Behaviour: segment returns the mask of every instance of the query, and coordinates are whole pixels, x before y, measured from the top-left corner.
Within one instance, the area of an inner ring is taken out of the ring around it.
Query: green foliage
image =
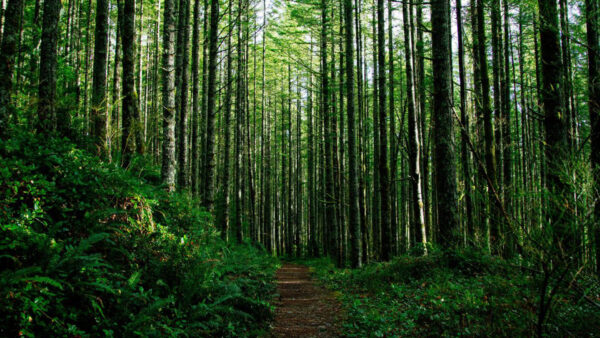
[[[134,170],[126,171],[113,164],[106,164],[64,139],[44,139],[22,133],[0,143],[0,265],[0,336],[86,336],[90,335],[121,336],[254,336],[259,334],[272,314],[269,298],[273,290],[272,280],[277,261],[250,245],[227,247],[218,237],[218,233],[211,224],[210,214],[197,207],[197,203],[185,194],[168,194],[150,183],[156,178],[156,170],[139,159]]]
[[[372,263],[358,270],[336,269],[331,261],[323,259],[308,261],[318,276],[329,287],[342,293],[341,297],[347,311],[347,319],[344,325],[345,335],[354,337],[375,336],[383,337],[408,336],[530,336],[535,333],[539,278],[530,271],[524,271],[498,258],[472,250],[456,252],[437,253],[424,257],[401,256],[388,263]],[[589,336],[600,330],[600,312],[574,289],[558,295],[557,305],[546,323],[546,332],[560,336],[568,335]],[[599,294],[590,286],[586,291],[588,295]],[[585,285],[599,285],[591,281]]]

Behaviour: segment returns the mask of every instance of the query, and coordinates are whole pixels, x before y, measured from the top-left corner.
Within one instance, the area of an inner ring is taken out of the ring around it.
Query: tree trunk
[[[467,144],[469,141],[469,120],[466,108],[466,90],[467,86],[464,62],[464,56],[465,52],[464,48],[463,37],[462,4],[462,0],[456,0],[457,31],[458,41],[459,72],[460,88],[460,101],[461,131],[461,159],[462,163],[465,200],[466,230],[467,243],[471,244],[474,237],[473,208],[471,198],[471,184],[470,159],[468,153]]]
[[[376,0],[373,0],[372,26],[373,40],[372,56],[373,58],[373,119],[373,175],[372,204],[371,208],[373,233],[373,253],[376,260],[381,259],[382,251],[381,204],[381,195],[380,191],[381,183],[380,174],[378,168],[378,164],[380,148],[379,121],[379,96],[378,92],[380,89],[378,83],[378,51],[377,47],[378,43],[377,37],[377,21]]]
[[[404,44],[405,48],[406,85],[408,129],[408,150],[409,170],[411,190],[411,204],[413,211],[411,221],[412,225],[410,229],[414,239],[414,244],[418,245],[422,245],[424,250],[426,250],[425,244],[427,240],[425,224],[425,219],[420,172],[420,144],[419,127],[415,112],[414,96],[413,75],[411,66],[412,62],[410,57],[411,53],[411,45],[410,40]],[[403,21],[404,37],[410,37],[409,28],[408,4],[403,4]]]
[[[204,189],[203,204],[211,211],[213,207],[214,197],[215,147],[215,127],[216,105],[216,76],[218,53],[218,42],[219,6],[219,1],[211,1],[210,7],[209,42],[207,93],[206,133],[206,158],[203,165],[203,179]]]
[[[0,139],[5,137],[7,131],[9,119],[11,118],[13,106],[12,104],[13,70],[15,59],[17,52],[17,42],[19,34],[19,12],[22,6],[22,0],[9,0],[5,12],[5,16],[2,35],[2,41],[0,45]]]
[[[98,0],[96,7],[96,16],[95,39],[94,53],[93,76],[92,101],[92,113],[94,120],[94,133],[93,133],[98,154],[102,157],[106,158],[108,154],[107,150],[108,128],[107,124],[108,120],[107,111],[106,88],[107,51],[108,39],[108,18],[109,0]]]
[[[500,0],[492,0],[491,9],[492,55],[493,92],[494,120],[490,115],[489,122],[493,127],[493,131],[488,134],[486,129],[486,142],[492,142],[496,146],[488,145],[491,149],[489,156],[493,156],[493,172],[490,165],[487,173],[493,184],[493,188],[488,190],[489,196],[488,202],[491,204],[492,210],[491,216],[489,221],[490,227],[490,248],[494,251],[499,250],[500,240],[502,233],[500,225],[502,221],[498,206],[495,193],[499,192],[503,189],[501,180],[502,166],[502,139],[501,129],[503,110],[502,94],[504,89],[503,60],[500,33]]]
[[[321,0],[321,48],[320,52],[321,56],[321,114],[323,121],[325,149],[324,160],[325,179],[324,183],[325,193],[325,224],[327,229],[325,234],[327,241],[326,251],[333,256],[335,253],[335,237],[332,229],[335,229],[335,212],[333,196],[334,192],[333,181],[332,142],[332,133],[330,124],[330,95],[327,53],[327,45],[329,22],[327,0]]]
[[[397,174],[398,150],[396,133],[395,106],[395,86],[394,63],[393,23],[393,0],[388,0],[387,4],[388,8],[388,51],[389,73],[389,110],[390,118],[389,127],[390,147],[389,152],[390,180],[390,225],[392,237],[391,249],[393,254],[398,254],[398,207]]]
[[[433,115],[435,132],[434,133],[434,157],[437,212],[437,227],[439,231],[439,237],[440,245],[445,248],[452,247],[456,242],[456,233],[459,227],[457,204],[456,177],[452,103],[451,80],[451,51],[449,42],[450,36],[450,7],[449,0],[433,0],[431,8],[432,22],[436,23],[433,27],[432,35],[433,73]]]
[[[135,0],[124,0],[123,9],[123,18],[122,41],[123,59],[122,63],[123,71],[123,86],[122,90],[123,100],[123,130],[121,146],[122,152],[122,165],[125,169],[129,166],[131,159],[137,148],[139,152],[139,146],[136,147],[136,143],[144,142],[141,140],[136,140],[137,128],[140,128],[140,115],[135,84],[135,19]]]
[[[229,188],[230,150],[230,124],[231,110],[232,80],[232,52],[231,37],[233,25],[231,11],[229,14],[229,30],[227,38],[227,58],[225,82],[226,82],[225,95],[223,108],[224,112],[224,133],[223,166],[219,174],[219,185],[215,211],[216,214],[215,219],[217,227],[220,229],[222,239],[228,241],[229,210],[228,201]],[[229,1],[229,6],[232,6],[231,1]]]
[[[177,183],[180,189],[186,189],[189,185],[188,162],[188,144],[187,140],[188,128],[188,77],[189,55],[189,30],[190,4],[190,0],[180,0],[179,7],[179,18],[177,38],[177,58],[176,63],[179,63],[176,88],[177,88],[176,109],[179,116],[177,120],[178,136],[177,142],[178,168],[178,176]]]
[[[175,153],[175,29],[176,20],[175,5],[175,0],[165,0],[163,38],[162,81],[163,129],[163,140],[162,163],[161,173],[162,181],[168,191],[175,191],[175,170],[176,166]]]
[[[377,0],[377,15],[378,65],[378,82],[379,118],[378,125],[380,142],[379,143],[379,156],[377,160],[377,164],[380,182],[380,201],[381,219],[380,217],[382,236],[382,258],[385,262],[391,258],[392,235],[391,230],[390,214],[389,181],[389,174],[387,162],[387,136],[386,123],[387,119],[386,106],[386,78],[385,55],[385,43],[384,4],[383,0]]]
[[[352,0],[344,0],[345,51],[345,62],[346,77],[345,81],[346,89],[347,108],[348,156],[348,190],[349,194],[348,201],[348,217],[350,236],[350,261],[353,268],[361,267],[361,232],[358,195],[357,166],[355,138],[355,114],[354,91],[354,61],[353,15]]]
[[[574,239],[569,218],[570,211],[564,209],[570,205],[568,185],[562,178],[569,159],[568,146],[568,129],[564,107],[564,98],[562,64],[559,41],[557,3],[553,0],[539,0],[541,57],[542,71],[542,104],[544,113],[546,181],[550,194],[548,202],[547,215],[549,222],[546,226],[552,227],[554,245],[562,250],[561,254],[565,259],[571,256],[574,246]]]
[[[509,55],[510,51],[509,46],[510,39],[509,30],[509,19],[508,0],[503,0],[504,16],[504,49],[503,53],[504,59],[504,69],[503,73],[504,77],[503,81],[504,85],[502,89],[502,112],[501,116],[502,128],[502,144],[503,176],[502,189],[503,193],[502,197],[503,205],[506,209],[505,211],[510,215],[512,214],[511,207],[511,203],[508,202],[513,195],[512,184],[512,140],[510,122],[511,121],[510,88],[510,81]],[[513,237],[508,233],[514,230],[507,227],[510,226],[503,217],[502,226],[502,230],[505,240],[503,244],[505,248],[504,254],[510,254],[506,250],[512,251],[511,241]]]
[[[589,96],[588,100],[591,125],[591,145],[592,149],[590,158],[591,160],[596,191],[600,191],[600,75],[599,73],[600,67],[598,55],[598,5],[597,0],[585,0],[587,18],[586,22],[587,32],[588,58],[588,84]],[[596,272],[600,275],[600,225],[600,201],[595,202],[594,216],[597,224],[595,231]]]
[[[195,0],[194,5],[192,43],[192,125],[191,164],[191,188],[193,196],[198,197],[199,181],[198,183],[200,150],[199,148],[200,102],[199,92],[200,88],[199,60],[200,42],[200,0]]]
[[[57,126],[56,105],[57,57],[57,43],[59,32],[59,20],[61,8],[61,0],[44,0],[42,34],[40,56],[40,70],[38,94],[38,103],[37,112],[38,116],[37,131],[42,133],[56,130]],[[68,122],[61,121],[61,126]]]
[[[296,130],[296,176],[295,199],[295,231],[294,236],[295,256],[300,257],[302,253],[301,242],[302,220],[302,200],[303,196],[302,191],[302,176],[301,147],[302,149],[301,140],[302,138],[301,123],[302,108],[301,103],[302,96],[301,95],[301,87],[299,78],[297,78],[297,91]]]
[[[241,26],[242,7],[242,0],[238,0],[238,7],[237,48],[236,92],[236,105],[235,109],[236,113],[235,144],[235,168],[234,191],[235,220],[234,225],[237,243],[241,243],[243,238],[242,225],[242,175],[242,162],[243,158],[242,147],[242,126],[244,113],[243,108],[243,100],[242,96],[244,83],[242,75],[243,63],[243,58]]]
[[[490,100],[489,93],[490,89],[487,64],[484,9],[483,0],[477,0],[477,55],[478,59],[477,66],[478,77],[480,81],[480,90],[477,111],[479,119],[483,121],[484,146],[485,150],[485,170],[481,167],[481,178],[482,182],[488,182],[488,208],[491,208],[493,215],[498,215],[497,209],[498,205],[495,201],[494,190],[497,185],[495,180],[496,176],[496,161],[492,120],[492,115],[490,105]],[[487,238],[489,248],[490,243],[490,236],[494,237],[496,229],[494,225],[490,225],[488,220],[490,228]],[[486,218],[490,217],[486,214]]]

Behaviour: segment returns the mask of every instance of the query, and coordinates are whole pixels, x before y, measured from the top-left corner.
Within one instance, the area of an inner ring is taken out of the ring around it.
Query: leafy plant
[[[273,289],[273,276],[277,261],[250,245],[228,247],[220,240],[209,213],[197,207],[197,202],[184,194],[167,194],[161,187],[150,184],[157,170],[142,159],[133,162],[139,166],[137,170],[125,171],[113,164],[105,163],[65,139],[52,138],[42,141],[36,136],[17,134],[0,144],[0,244],[0,317],[0,336],[76,336],[103,334],[107,336],[253,336],[261,332],[272,313],[269,297]]]

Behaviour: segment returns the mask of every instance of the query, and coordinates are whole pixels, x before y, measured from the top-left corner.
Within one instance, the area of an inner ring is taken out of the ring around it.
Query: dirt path
[[[276,313],[272,336],[277,337],[339,337],[339,328],[341,321],[341,306],[331,292],[320,286],[311,278],[308,267],[300,265],[286,263],[276,272],[277,282],[277,294],[280,296],[275,299]]]

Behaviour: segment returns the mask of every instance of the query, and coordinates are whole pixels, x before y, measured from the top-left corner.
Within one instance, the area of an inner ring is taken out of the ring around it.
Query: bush
[[[157,170],[140,159],[137,177],[113,164],[104,163],[94,156],[63,139],[18,134],[0,144],[0,279],[0,336],[72,336],[95,335],[118,336],[157,336],[172,335],[195,336],[250,336],[258,334],[273,313],[268,298],[273,288],[272,282],[276,261],[249,245],[228,247],[221,241],[211,222],[210,214],[197,207],[198,203],[185,194],[168,194],[154,184]]]
[[[383,337],[416,336],[529,336],[535,335],[537,316],[540,275],[531,273],[500,259],[475,250],[438,252],[424,257],[399,256],[388,263],[373,263],[357,270],[337,269],[326,259],[307,261],[314,269],[318,277],[329,287],[340,292],[342,300],[347,312],[347,319],[344,325],[345,335],[352,337],[377,336]],[[557,296],[557,304],[546,325],[546,332],[558,336],[572,335],[577,336],[591,336],[600,331],[600,311],[573,289]],[[598,296],[597,281],[588,281],[587,294]]]

